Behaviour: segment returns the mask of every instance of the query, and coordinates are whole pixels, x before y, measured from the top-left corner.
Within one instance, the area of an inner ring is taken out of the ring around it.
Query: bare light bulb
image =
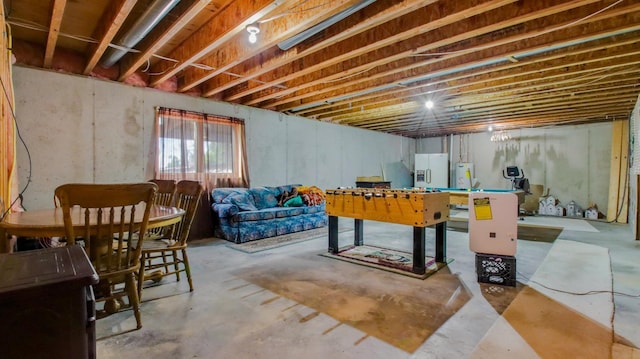
[[[249,35],[248,39],[251,44],[253,44],[257,42],[257,35],[260,31],[258,24],[259,23],[255,23],[250,25],[249,24],[246,28],[246,29],[249,34]]]
[[[427,109],[431,109],[435,106],[434,105],[433,101],[429,100],[428,100],[425,105]]]

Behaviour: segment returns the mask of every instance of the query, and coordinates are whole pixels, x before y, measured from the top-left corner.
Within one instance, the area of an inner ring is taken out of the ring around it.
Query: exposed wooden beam
[[[177,61],[177,63],[160,62],[153,66],[151,72],[161,74],[152,76],[150,85],[156,85],[170,78],[180,71],[195,63],[212,51],[241,32],[245,31],[246,26],[253,23],[268,14],[282,5],[281,1],[267,0],[236,0],[224,9],[170,53],[166,56]]]
[[[214,77],[256,55],[284,40],[360,2],[360,0],[334,0],[330,9],[327,7],[328,3],[324,0],[307,0],[302,2],[300,8],[272,19],[259,19],[260,29],[260,41],[252,46],[247,40],[245,36],[236,36],[230,41],[217,48],[211,55],[201,59],[200,63],[212,69],[208,71],[199,71],[193,68],[186,69],[183,78],[183,82],[179,89],[180,92],[188,90],[201,83]]]
[[[242,104],[255,105],[273,98],[288,95],[306,87],[337,80],[342,77],[346,78],[363,73],[377,66],[414,54],[421,43],[415,38],[421,35],[425,42],[431,42],[427,34],[433,30],[460,22],[474,15],[479,16],[484,13],[509,4],[514,1],[487,1],[479,3],[475,1],[463,1],[449,2],[445,4],[439,2],[419,9],[355,36],[336,43],[325,51],[312,53],[287,67],[280,68],[259,78],[264,84],[226,99],[229,100],[250,95],[258,91],[267,90],[243,100]],[[276,89],[271,87],[276,83],[286,83],[286,90]],[[353,59],[357,66],[344,66],[343,62]],[[405,50],[391,59],[389,51]],[[318,79],[319,74],[323,76],[322,80]],[[278,106],[278,102],[272,106]]]
[[[98,39],[97,44],[93,44],[90,48],[89,55],[83,72],[84,76],[90,74],[108,47],[138,0],[115,0],[110,2],[106,10],[103,14],[94,33],[94,38]]]
[[[442,86],[450,93],[463,86],[470,88],[474,83],[484,88],[488,80],[507,80],[515,76],[521,76],[529,73],[540,78],[540,71],[547,69],[554,61],[561,67],[563,62],[573,56],[579,58],[571,61],[576,64],[581,62],[581,55],[586,54],[587,58],[594,57],[589,54],[597,54],[601,56],[603,50],[609,52],[612,47],[622,46],[634,43],[640,39],[640,34],[635,32],[616,36],[616,41],[606,38],[590,41],[594,38],[590,36],[572,39],[579,44],[569,47],[543,52],[537,55],[527,57],[526,61],[522,61],[517,64],[509,63],[459,72],[431,78],[427,81],[418,82],[413,86],[388,90],[381,94],[377,93],[358,97],[359,98],[335,102],[330,105],[323,105],[304,110],[298,111],[297,114],[305,116],[315,116],[320,118],[349,111],[350,108],[366,104],[370,107],[379,101],[394,101],[399,102],[407,98],[413,98],[421,96],[426,96],[429,91],[436,94],[443,90],[438,87]],[[595,34],[595,38],[599,38],[600,34]]]
[[[546,92],[570,82],[575,88],[584,87],[606,76],[612,76],[619,72],[626,73],[639,70],[636,65],[640,64],[640,55],[635,42],[621,47],[615,53],[607,52],[605,53],[594,51],[599,57],[587,61],[579,62],[579,60],[572,64],[568,61],[563,65],[554,66],[547,62],[530,67],[526,65],[503,74],[498,67],[491,72],[495,78],[489,76],[485,77],[473,72],[465,74],[467,81],[463,83],[460,79],[456,84],[447,88],[447,92],[452,96],[459,97],[465,101],[453,99],[447,102],[447,106],[465,106],[468,101],[470,95],[477,93],[477,101],[485,105],[489,99],[507,96],[511,93],[532,90],[540,92]],[[390,96],[396,103],[408,98],[426,98],[427,94],[418,92],[412,93],[407,92],[401,95]],[[348,116],[349,111],[344,111],[340,114],[332,114],[333,119]],[[572,66],[576,67],[571,76],[567,76],[567,70]],[[323,113],[309,113],[322,118],[330,115]],[[607,74],[600,71],[607,70]],[[378,101],[384,102],[384,98]]]
[[[410,69],[415,69],[415,65],[409,65],[364,78],[341,82],[339,85],[327,86],[321,86],[322,90],[307,91],[292,97],[286,97],[277,101],[271,101],[270,106],[279,105],[277,110],[289,110],[302,104],[311,104],[315,101],[320,105],[335,98],[340,98],[350,94],[356,94],[364,88],[371,90],[377,87],[382,90],[388,87],[395,79],[394,75],[406,71],[399,76],[407,82],[418,80],[422,77],[421,73],[429,74],[441,72],[450,72],[455,68],[482,67],[483,63],[488,64],[497,61],[505,61],[507,55],[515,56],[534,50],[531,46],[518,51],[523,35],[509,37],[505,39],[482,44],[483,50],[472,53],[459,54],[454,53],[435,60],[428,61],[422,70],[409,73],[405,73]],[[559,31],[565,33],[561,40],[557,40],[555,35],[541,35],[535,44],[542,49],[564,41],[568,42],[580,38],[584,38],[588,33],[584,28],[591,24],[586,24],[579,29],[567,28]],[[607,17],[594,24],[593,28],[599,29],[614,25],[614,29],[628,28],[628,25],[619,25],[634,18],[623,17],[611,19]],[[589,34],[594,38],[609,33],[609,29]],[[374,80],[380,85],[374,85]],[[343,88],[347,91],[337,91]],[[544,30],[538,30],[533,33],[543,31]],[[634,16],[640,16],[638,12]],[[452,65],[449,67],[446,61]]]
[[[250,59],[245,63],[229,71],[241,75],[231,80],[223,76],[219,76],[207,82],[204,96],[211,96],[225,90],[251,80],[259,76],[291,63],[296,59],[317,52],[369,29],[387,22],[435,2],[438,0],[407,0],[399,2],[392,0],[382,0],[370,5],[362,10],[362,21],[356,23],[343,21],[325,30],[323,38],[308,45],[306,44],[294,47],[284,52],[277,49],[267,50],[264,57]],[[278,84],[266,83],[262,78],[247,84],[246,88],[251,88],[252,93]],[[236,93],[226,97],[225,100],[232,101],[244,96],[249,90],[244,92]],[[261,84],[254,87],[250,84]]]
[[[54,0],[52,4],[51,14],[44,57],[43,68],[51,68],[53,57],[55,50],[59,34],[65,7],[66,5],[66,0]]]

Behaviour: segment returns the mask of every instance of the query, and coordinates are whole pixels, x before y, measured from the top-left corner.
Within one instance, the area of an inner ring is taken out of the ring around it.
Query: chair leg
[[[171,254],[172,258],[171,259],[173,263],[176,277],[176,281],[180,281],[179,261],[178,255],[176,250],[172,250]]]
[[[142,259],[141,260],[140,267],[138,271],[137,292],[138,297],[139,301],[141,301],[141,297],[144,280],[146,261],[147,263],[147,258],[143,255]]]
[[[129,301],[133,309],[134,315],[136,319],[137,329],[139,329],[142,327],[140,310],[139,307],[139,301],[138,292],[135,281],[134,273],[127,273],[125,279],[125,289],[127,293]]]
[[[169,263],[167,262],[166,251],[162,251],[161,255],[162,257],[163,262],[165,270],[165,273],[168,273],[169,271],[168,267]]]
[[[184,266],[190,289],[191,293],[194,290],[191,275],[189,262],[186,250],[186,248],[184,248],[180,251],[182,251],[183,264]]]

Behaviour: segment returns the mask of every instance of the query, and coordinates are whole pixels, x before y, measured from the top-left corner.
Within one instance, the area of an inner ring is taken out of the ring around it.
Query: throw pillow
[[[254,202],[257,208],[260,210],[267,208],[272,208],[277,206],[278,201],[275,195],[269,188],[263,187],[254,187],[249,189],[249,191],[253,197]]]
[[[237,206],[240,210],[249,211],[255,211],[259,209],[253,204],[251,194],[244,192],[246,193],[233,193],[223,199],[222,203],[233,204]]]
[[[299,207],[304,206],[303,200],[302,200],[301,196],[298,195],[288,200],[284,203],[284,207]]]

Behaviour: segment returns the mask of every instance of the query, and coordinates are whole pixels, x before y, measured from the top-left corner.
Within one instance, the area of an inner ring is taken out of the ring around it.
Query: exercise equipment
[[[506,166],[506,175],[503,169],[503,177],[510,180],[512,185],[512,190],[522,190],[529,195],[530,191],[530,187],[528,179],[524,177],[524,171],[520,169],[516,166]]]

